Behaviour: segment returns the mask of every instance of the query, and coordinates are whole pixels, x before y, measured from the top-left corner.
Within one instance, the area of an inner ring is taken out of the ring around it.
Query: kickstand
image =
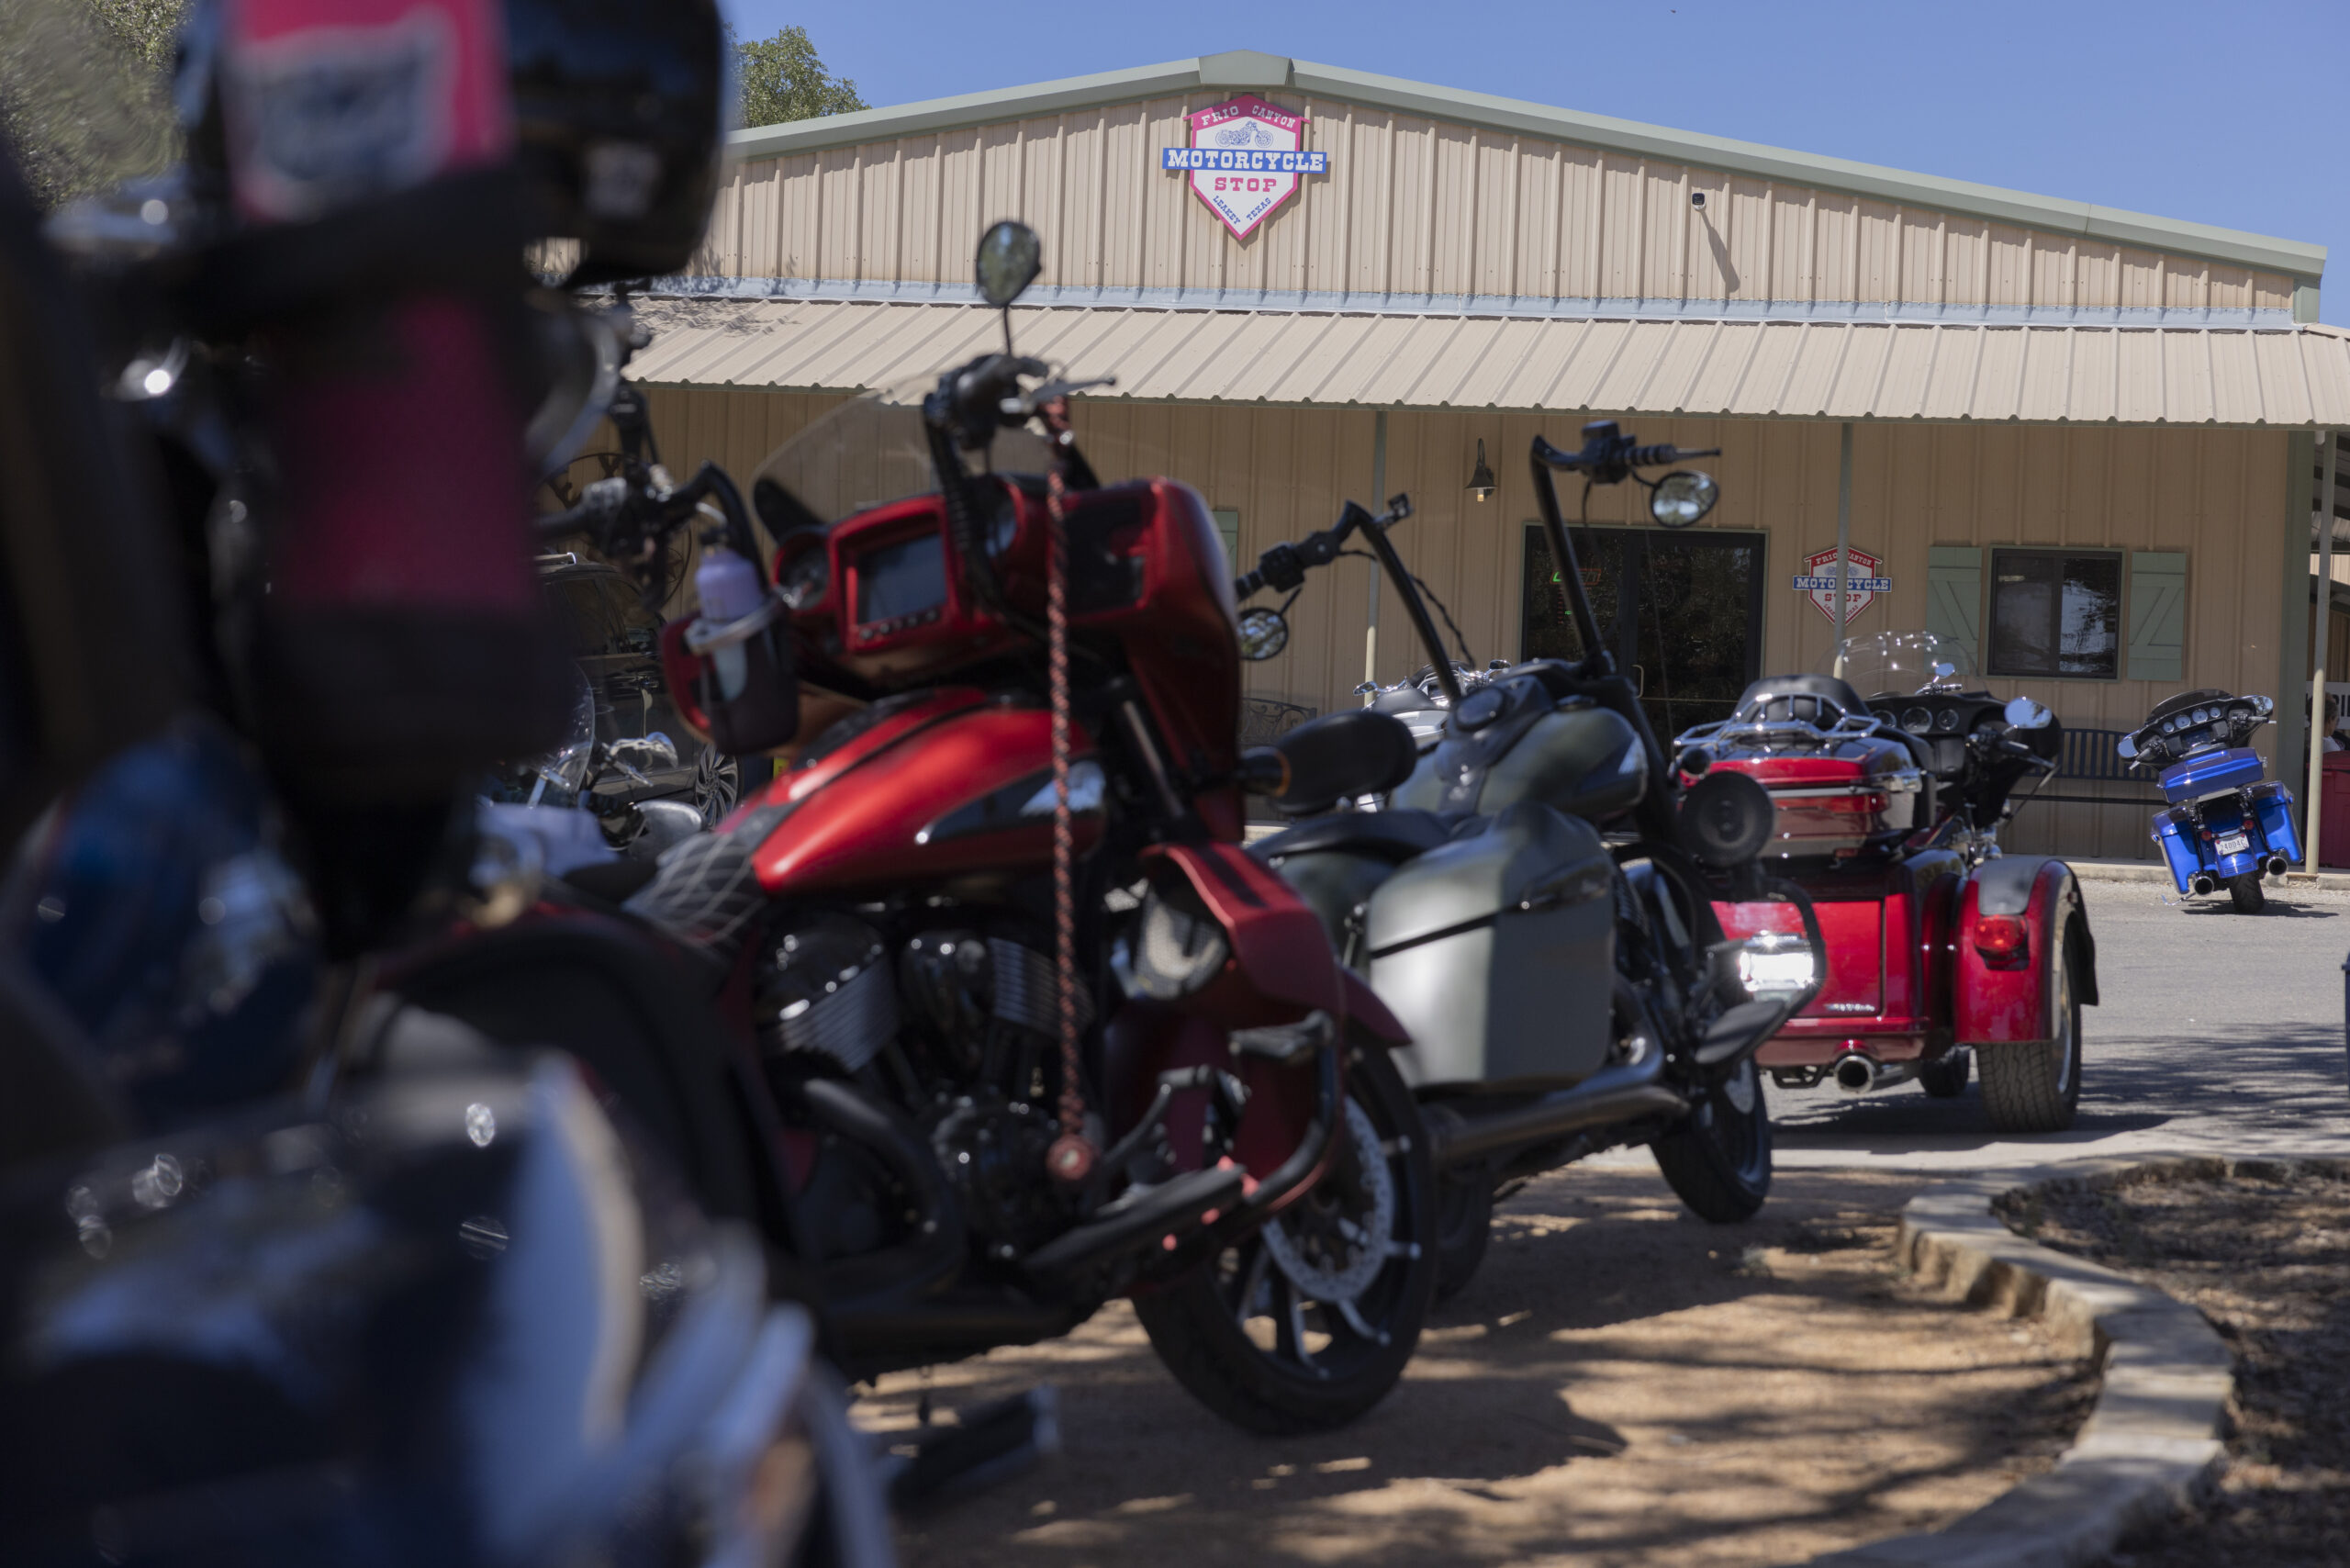
[[[891,1507],[901,1512],[920,1512],[976,1493],[1026,1471],[1045,1458],[1058,1452],[1058,1395],[1051,1384],[1041,1384],[1027,1393],[961,1412],[955,1425],[931,1425],[928,1420],[928,1394],[923,1395],[921,1413],[924,1422],[912,1437],[913,1454],[884,1454],[880,1462]]]

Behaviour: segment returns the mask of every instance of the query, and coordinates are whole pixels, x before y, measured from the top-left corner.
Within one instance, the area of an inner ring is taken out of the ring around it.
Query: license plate
[[[2219,837],[2216,842],[2217,852],[2222,855],[2244,853],[2249,847],[2248,834],[2237,834]]]
[[[1740,956],[1740,979],[1751,994],[1799,990],[1809,985],[1813,979],[1812,955],[1807,949],[1786,952],[1744,951]]]

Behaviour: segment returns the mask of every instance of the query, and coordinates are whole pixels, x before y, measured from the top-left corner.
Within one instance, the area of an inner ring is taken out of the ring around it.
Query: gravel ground
[[[1654,1175],[1576,1169],[1540,1180],[1505,1204],[1485,1268],[1461,1296],[1438,1311],[1400,1388],[1356,1426],[1304,1439],[1262,1439],[1225,1427],[1183,1395],[1159,1368],[1127,1308],[1115,1306],[1068,1338],[881,1382],[859,1405],[860,1421],[883,1430],[910,1428],[925,1388],[943,1411],[1052,1380],[1062,1392],[1065,1453],[1035,1472],[916,1524],[901,1541],[909,1564],[1036,1564],[1187,1568],[1214,1563],[1773,1564],[1947,1522],[2051,1463],[2086,1414],[2093,1385],[2036,1327],[1927,1300],[1890,1270],[1896,1215],[1921,1178],[1879,1173],[1784,1172],[1763,1215],[1743,1226],[1711,1227],[1686,1216]]]
[[[2042,1193],[2007,1206],[2009,1224],[2042,1243],[2131,1274],[2201,1310],[2233,1350],[2237,1368],[2229,1470],[2214,1504],[2199,1518],[2131,1545],[2112,1562],[2149,1568],[2332,1568],[2350,1561],[2350,1181],[2328,1167],[2280,1165],[2278,1180],[2149,1180],[2104,1193]]]

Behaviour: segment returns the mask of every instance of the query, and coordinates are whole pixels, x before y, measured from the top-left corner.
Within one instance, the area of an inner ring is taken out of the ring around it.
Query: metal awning
[[[1599,410],[1704,417],[2297,428],[2350,427],[2350,331],[2311,324],[2285,330],[1843,321],[1581,319],[1088,307],[1015,309],[1014,336],[1022,352],[1066,364],[1076,375],[1116,375],[1118,386],[1088,396],[1167,402],[1553,411]],[[630,371],[646,384],[827,391],[862,390],[934,373],[1001,343],[996,313],[980,306],[935,303],[641,298],[637,308],[656,336]]]

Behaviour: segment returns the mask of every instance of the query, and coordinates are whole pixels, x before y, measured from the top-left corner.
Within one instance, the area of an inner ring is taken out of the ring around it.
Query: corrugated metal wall
[[[2293,286],[2281,275],[1550,141],[1281,93],[1273,100],[1308,114],[1307,145],[1332,152],[1332,173],[1308,178],[1288,207],[1245,242],[1234,241],[1175,174],[1158,170],[1158,149],[1188,142],[1186,113],[1232,96],[1229,89],[735,165],[728,172],[698,272],[735,276],[968,282],[973,244],[985,222],[1018,216],[1045,236],[1047,284],[1087,286],[1703,300],[2289,308]]]
[[[2072,725],[2109,730],[2132,728],[2157,700],[2193,686],[2273,693],[2280,660],[2276,596],[2281,579],[2288,438],[2277,432],[1863,424],[1855,427],[1852,543],[1880,557],[1896,586],[1852,622],[1856,634],[1925,624],[1928,549],[1934,544],[2009,544],[2186,551],[2189,561],[2185,682],[1986,679],[2001,696],[2028,690]],[[1080,434],[1104,476],[1166,472],[1200,488],[1213,507],[1239,510],[1243,556],[1329,523],[1348,498],[1371,504],[1375,414],[1366,410],[1080,404]],[[1418,513],[1394,535],[1407,563],[1449,606],[1477,658],[1517,656],[1523,525],[1536,514],[1524,455],[1537,432],[1566,445],[1577,435],[1575,419],[1460,412],[1389,415],[1384,488],[1412,494]],[[1831,623],[1789,585],[1799,558],[1834,544],[1839,432],[1833,422],[1661,420],[1627,416],[1627,427],[1644,439],[1724,450],[1704,465],[1722,481],[1723,501],[1705,525],[1765,532],[1764,668],[1808,669],[1829,651]],[[1290,651],[1248,673],[1251,692],[1329,711],[1348,705],[1363,673],[1370,563],[1349,559],[1315,577],[1292,610]],[[745,477],[769,450],[836,399],[813,395],[649,388],[657,433],[678,476],[709,456]],[[2033,804],[2009,834],[2009,846],[2127,857],[2148,854],[2141,808]],[[1424,660],[1390,592],[1381,604],[1378,678],[1393,681]],[[1594,522],[1640,522],[1639,493],[1631,487],[1595,493]],[[1462,490],[1482,437],[1501,487],[1493,500],[1475,503]]]

